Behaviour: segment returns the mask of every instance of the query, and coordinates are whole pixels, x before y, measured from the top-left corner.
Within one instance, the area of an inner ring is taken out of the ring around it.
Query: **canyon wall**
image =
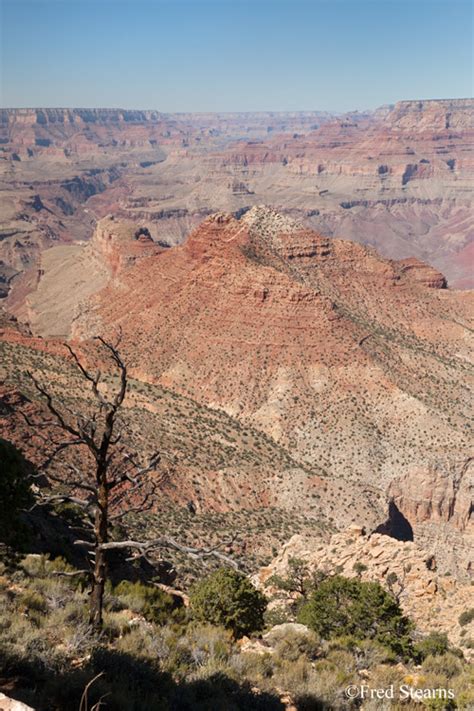
[[[239,214],[256,204],[267,203],[329,237],[340,237],[375,246],[385,256],[398,259],[415,257],[438,268],[454,288],[472,287],[473,234],[472,203],[473,150],[472,99],[402,102],[379,111],[336,116],[323,112],[199,114],[166,114],[156,111],[130,111],[115,109],[4,109],[0,114],[0,296],[6,296],[12,286],[20,285],[20,294],[25,292],[22,274],[36,265],[41,251],[56,244],[91,238],[96,221],[111,212],[148,228],[153,238],[171,244],[181,243],[206,215],[219,210]]]

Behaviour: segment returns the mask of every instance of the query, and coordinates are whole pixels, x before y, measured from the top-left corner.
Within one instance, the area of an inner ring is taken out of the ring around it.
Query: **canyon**
[[[345,565],[344,574],[352,574],[354,562],[368,564],[365,578],[383,581],[391,556],[413,567],[404,607],[427,629],[434,609],[442,609],[442,626],[465,605],[474,568],[472,506],[473,472],[470,433],[472,420],[473,246],[472,191],[474,100],[405,101],[371,112],[337,115],[324,112],[241,114],[179,114],[111,109],[7,109],[0,111],[0,435],[16,443],[34,463],[41,460],[41,448],[21,416],[42,407],[27,378],[30,371],[53,386],[58,401],[84,413],[91,398],[64,345],[68,342],[89,361],[104,368],[93,342],[96,335],[119,342],[131,379],[124,415],[134,448],[147,452],[159,449],[171,474],[163,479],[152,512],[126,524],[130,531],[177,532],[193,544],[215,544],[224,533],[236,533],[231,549],[249,573],[266,564],[258,583],[264,587],[267,573],[283,570],[290,555],[302,557],[316,567]],[[460,628],[451,637],[460,644]]]
[[[24,389],[28,361],[66,397],[84,400],[83,386],[71,374],[62,340],[87,348],[98,333],[112,342],[120,332],[120,348],[136,385],[129,401],[129,414],[141,422],[136,432],[142,447],[153,449],[153,443],[178,454],[182,462],[164,488],[171,501],[184,508],[190,500],[202,516],[269,510],[302,517],[302,530],[339,530],[363,520],[368,528],[406,541],[414,538],[436,554],[440,570],[466,580],[472,573],[472,463],[469,452],[472,315],[473,292],[450,290],[442,273],[416,259],[391,260],[358,243],[326,237],[265,206],[255,206],[239,217],[220,212],[206,218],[182,245],[171,247],[155,242],[148,231],[134,222],[109,215],[99,221],[92,239],[81,245],[56,247],[42,253],[42,278],[3,326],[3,380]],[[213,447],[201,449],[211,430]]]
[[[375,246],[384,256],[397,259],[412,257],[427,261],[444,273],[452,288],[472,287],[472,117],[472,99],[428,101],[406,101],[374,111],[336,115],[325,112],[230,114],[167,114],[156,111],[133,111],[98,109],[0,109],[0,297],[12,290],[24,291],[24,279],[33,280],[41,252],[48,247],[90,239],[97,220],[109,213],[146,225],[154,239],[178,245],[206,215],[219,211],[237,213],[257,204],[267,204],[328,236],[337,236]]]

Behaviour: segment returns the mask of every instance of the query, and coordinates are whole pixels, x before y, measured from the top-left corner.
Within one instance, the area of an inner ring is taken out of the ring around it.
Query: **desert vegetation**
[[[224,569],[202,579],[189,609],[177,604],[173,598],[150,584],[126,581],[106,585],[104,601],[104,626],[99,633],[88,622],[87,580],[63,559],[30,553],[9,570],[3,563],[0,578],[0,678],[14,680],[15,695],[42,711],[63,711],[78,708],[86,686],[91,682],[87,697],[91,708],[102,699],[103,708],[114,711],[146,709],[255,709],[284,711],[287,698],[299,709],[358,709],[358,704],[346,698],[343,690],[350,684],[369,683],[374,687],[388,684],[454,688],[456,695],[455,705],[425,704],[426,709],[470,709],[472,702],[472,672],[458,651],[449,647],[446,637],[413,635],[410,645],[401,651],[353,623],[355,618],[340,627],[338,635],[319,625],[335,618],[312,607],[309,625],[263,623],[259,614],[249,618],[249,610],[256,610],[250,588],[235,585],[235,573]],[[203,621],[203,593],[212,591],[219,596],[222,624],[216,624],[216,618]],[[360,591],[359,603],[371,606],[373,593],[365,597],[365,588],[351,580],[351,587]],[[397,624],[401,618],[392,601],[386,623]],[[337,576],[330,581],[332,585],[345,586]],[[402,708],[421,708],[404,704]]]
[[[147,572],[135,561],[114,558],[112,575],[104,581],[101,626],[90,615],[90,574],[75,560],[74,535],[63,542],[64,556],[27,552],[34,547],[40,529],[47,549],[59,518],[67,531],[77,525],[78,510],[66,495],[50,501],[37,512],[31,498],[45,495],[31,490],[31,471],[35,469],[11,444],[2,441],[3,460],[2,477],[11,483],[10,520],[21,520],[24,533],[20,542],[6,538],[0,580],[0,677],[12,680],[14,695],[42,711],[65,711],[85,703],[111,709],[248,709],[284,709],[290,701],[298,709],[351,709],[359,706],[344,695],[345,687],[370,679],[371,685],[401,683],[455,688],[456,702],[447,708],[468,709],[472,702],[470,669],[459,650],[452,648],[443,634],[421,635],[401,611],[396,599],[379,585],[361,581],[362,567],[350,581],[334,571],[321,573],[310,571],[301,560],[291,559],[287,575],[273,580],[274,586],[296,597],[294,606],[270,608],[270,601],[254,587],[245,574],[230,567],[206,568],[206,560],[198,557],[183,593],[162,584],[159,567]],[[465,626],[472,620],[468,609],[461,619]],[[188,510],[182,524],[195,516]],[[264,518],[262,532],[270,522]]]

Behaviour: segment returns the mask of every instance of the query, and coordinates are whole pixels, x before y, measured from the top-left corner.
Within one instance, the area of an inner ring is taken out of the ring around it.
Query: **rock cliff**
[[[392,127],[404,130],[407,129],[421,131],[439,131],[450,130],[455,131],[472,130],[472,122],[473,102],[471,98],[464,99],[401,101],[396,103],[394,107],[385,115],[385,122]]]
[[[464,576],[474,573],[474,521],[472,517],[472,507],[474,499],[474,468],[472,458],[456,460],[441,460],[426,467],[411,467],[404,476],[394,480],[388,490],[389,497],[412,527],[415,539],[429,551],[437,550],[438,558],[443,561],[447,570],[456,570]]]

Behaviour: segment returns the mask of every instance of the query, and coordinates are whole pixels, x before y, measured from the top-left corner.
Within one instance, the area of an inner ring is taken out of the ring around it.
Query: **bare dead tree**
[[[24,418],[36,436],[43,442],[47,455],[34,477],[41,477],[49,483],[45,488],[36,487],[36,506],[68,502],[78,507],[83,512],[84,530],[90,528],[91,540],[75,540],[76,545],[85,546],[89,553],[91,586],[89,623],[95,628],[101,629],[103,620],[103,601],[107,572],[107,553],[112,550],[123,549],[131,551],[131,558],[142,557],[147,559],[151,552],[160,547],[173,548],[195,558],[215,557],[237,568],[238,564],[219,550],[224,544],[207,548],[195,548],[187,546],[167,536],[147,541],[126,540],[122,541],[110,540],[110,530],[123,516],[132,512],[150,510],[157,488],[169,475],[169,471],[158,470],[161,460],[160,452],[155,452],[142,463],[130,452],[122,440],[124,426],[119,415],[127,393],[128,381],[127,367],[118,350],[118,346],[97,337],[111,360],[118,375],[118,385],[112,395],[102,384],[102,374],[99,369],[94,375],[83,364],[77,353],[68,345],[69,352],[81,375],[90,385],[95,405],[92,414],[84,415],[57,404],[51,392],[30,372],[29,376],[49,414],[48,419],[32,418],[23,413]],[[60,474],[54,474],[55,466],[60,463]]]
[[[401,597],[405,591],[406,587],[406,578],[407,574],[410,570],[411,566],[409,564],[403,567],[402,575],[400,576],[393,572],[388,573],[385,579],[390,593],[399,604]]]

